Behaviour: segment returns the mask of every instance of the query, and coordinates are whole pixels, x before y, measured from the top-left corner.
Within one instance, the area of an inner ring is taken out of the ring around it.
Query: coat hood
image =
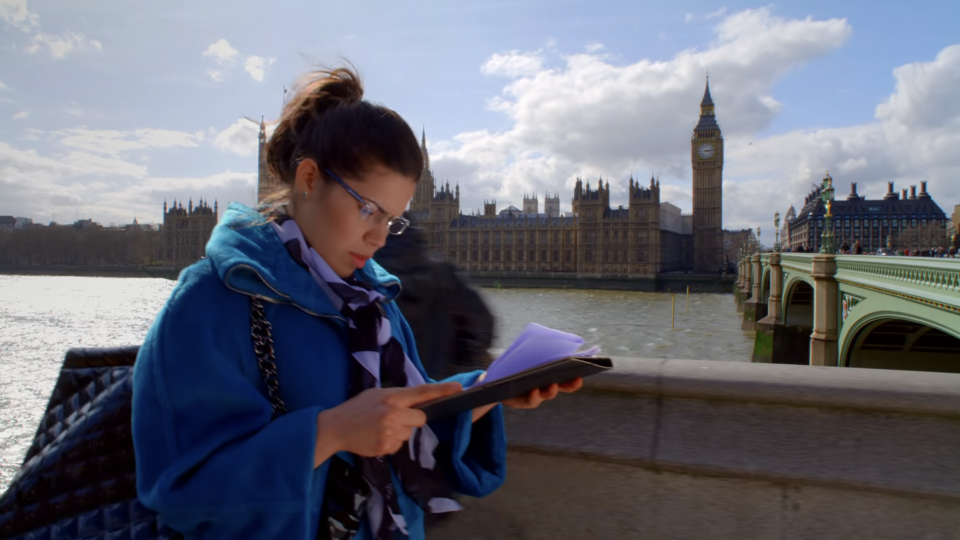
[[[334,306],[307,270],[294,261],[287,251],[270,222],[259,211],[237,203],[231,203],[214,229],[206,248],[206,257],[210,259],[220,278],[228,288],[247,295],[256,296],[271,302],[293,304],[316,315],[338,315]],[[370,285],[384,296],[387,301],[392,301],[401,291],[400,281],[372,259],[362,268],[356,271],[354,277]]]

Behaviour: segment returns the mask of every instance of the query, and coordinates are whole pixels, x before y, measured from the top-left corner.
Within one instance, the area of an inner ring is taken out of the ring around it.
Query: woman
[[[401,284],[370,259],[389,233],[401,234],[408,223],[401,217],[423,168],[423,157],[410,126],[392,110],[363,101],[360,80],[347,68],[320,72],[285,105],[280,124],[266,147],[270,173],[284,185],[280,207],[258,211],[232,204],[214,231],[203,260],[184,270],[174,291],[148,333],[138,357],[134,375],[133,425],[139,498],[167,524],[190,538],[378,538],[423,538],[423,515],[458,510],[450,491],[481,497],[499,488],[505,476],[505,437],[500,406],[490,406],[427,425],[416,404],[459,391],[478,377],[480,372],[457,375],[440,384],[427,384],[409,328],[393,301]],[[251,338],[251,310],[260,305],[271,328],[281,406],[274,411]],[[580,381],[535,391],[505,404],[526,409],[582,385]]]

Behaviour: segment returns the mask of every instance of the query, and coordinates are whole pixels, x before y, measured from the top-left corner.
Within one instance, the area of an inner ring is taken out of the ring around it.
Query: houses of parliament
[[[431,169],[424,135],[420,145],[426,164],[408,211],[427,235],[430,250],[468,272],[521,275],[550,274],[583,277],[651,277],[663,272],[690,271],[698,273],[718,273],[723,265],[722,197],[723,139],[707,81],[700,107],[700,116],[690,139],[693,189],[693,215],[682,215],[678,206],[662,201],[659,181],[653,177],[647,184],[631,177],[628,182],[628,204],[612,209],[610,203],[610,181],[600,178],[594,186],[578,177],[572,195],[572,212],[560,212],[560,194],[545,195],[542,210],[537,194],[524,195],[521,209],[511,205],[498,211],[495,201],[485,202],[482,213],[464,214],[461,209],[460,188],[437,184]],[[265,161],[266,132],[261,124],[258,192],[261,200],[272,188]]]

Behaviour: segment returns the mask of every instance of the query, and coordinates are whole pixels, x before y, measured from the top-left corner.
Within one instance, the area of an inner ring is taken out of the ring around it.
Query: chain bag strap
[[[329,464],[324,498],[327,502],[324,506],[316,539],[321,540],[348,540],[354,537],[359,529],[367,500],[370,496],[369,487],[358,472],[344,460],[334,456]],[[262,302],[257,298],[251,296],[251,334],[260,373],[267,388],[268,395],[275,418],[287,412],[287,408],[281,397],[277,375],[277,368],[272,337],[272,326],[266,318]],[[350,501],[347,505],[338,504],[338,501]],[[345,498],[342,494],[350,495]]]
[[[267,388],[268,395],[275,417],[287,413],[287,408],[280,395],[275,356],[272,337],[272,326],[266,319],[262,303],[258,298],[250,296],[251,310],[251,334],[260,373]]]

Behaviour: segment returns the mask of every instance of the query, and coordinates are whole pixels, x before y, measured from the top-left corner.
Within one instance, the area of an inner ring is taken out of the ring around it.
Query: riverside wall
[[[466,511],[446,520],[428,534],[430,540],[491,538],[524,540],[609,539],[750,539],[755,540],[960,539],[960,374],[704,361],[615,358],[616,370],[587,379],[584,390],[549,403],[535,411],[507,410],[508,478],[503,488],[487,498],[465,500]]]
[[[28,265],[0,265],[0,275],[52,276],[95,277],[130,277],[161,278],[173,280],[178,279],[180,270],[160,267],[103,266],[92,266]]]
[[[651,292],[685,292],[687,286],[693,292],[715,292],[728,293],[736,279],[735,275],[670,274],[660,274],[648,277],[585,277],[559,273],[538,273],[527,275],[521,274],[467,272],[463,273],[471,285],[483,287],[514,288],[581,289]]]

